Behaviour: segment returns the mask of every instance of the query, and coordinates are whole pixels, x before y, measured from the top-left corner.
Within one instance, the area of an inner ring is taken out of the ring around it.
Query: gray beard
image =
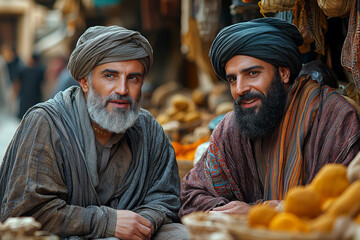
[[[91,119],[102,128],[108,131],[113,132],[118,134],[123,133],[133,125],[137,119],[141,103],[141,95],[139,96],[138,101],[135,102],[130,96],[123,96],[116,94],[111,95],[106,98],[103,97],[95,91],[94,91],[92,86],[90,86],[87,98],[87,108]],[[106,108],[106,107],[110,100],[114,99],[128,100],[130,103],[130,109],[128,110],[113,108],[111,113]]]

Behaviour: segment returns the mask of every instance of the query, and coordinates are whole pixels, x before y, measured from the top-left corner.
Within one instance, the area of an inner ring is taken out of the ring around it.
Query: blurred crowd
[[[1,102],[3,109],[6,113],[15,116],[19,121],[23,117],[27,110],[39,102],[44,101],[54,96],[56,93],[65,89],[72,85],[77,85],[78,83],[72,78],[67,69],[67,59],[62,56],[53,57],[52,59],[42,59],[40,55],[34,52],[30,58],[31,59],[21,59],[18,55],[15,47],[8,45],[3,45],[1,48],[0,62],[1,68],[1,83],[2,97]]]
[[[16,48],[8,44],[1,45],[0,60],[0,163],[8,145],[22,118],[28,109],[40,102],[45,101],[52,97],[58,92],[63,90],[73,85],[78,85],[78,82],[74,80],[67,69],[67,59],[62,56],[57,56],[50,59],[42,59],[41,55],[33,53],[30,59],[21,59],[17,53]]]

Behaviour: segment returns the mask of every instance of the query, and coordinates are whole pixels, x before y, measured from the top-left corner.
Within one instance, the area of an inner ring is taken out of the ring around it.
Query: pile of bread
[[[181,94],[177,94],[172,97],[170,101],[170,105],[166,108],[164,112],[158,115],[156,119],[160,124],[164,124],[171,121],[178,121],[182,123],[187,123],[195,121],[200,119],[201,117],[200,113],[197,111],[196,106],[192,99],[191,98]]]
[[[58,240],[58,237],[39,230],[41,228],[41,224],[31,217],[20,217],[16,218],[8,218],[4,223],[0,223],[0,239],[3,240]]]

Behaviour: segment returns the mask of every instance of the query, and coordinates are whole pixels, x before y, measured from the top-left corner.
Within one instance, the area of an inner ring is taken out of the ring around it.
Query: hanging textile
[[[359,0],[355,0],[352,6],[349,19],[348,30],[347,35],[344,42],[341,55],[341,63],[343,67],[347,70],[352,73],[352,76],[358,91],[360,92],[360,34],[360,25],[359,20],[360,22],[359,11]]]
[[[323,12],[319,7],[316,0],[296,0],[294,11],[294,23],[299,29],[304,39],[304,45],[300,47],[302,53],[308,52],[310,49],[310,44],[315,41],[315,52],[320,54],[325,55],[325,33],[327,29],[327,21],[325,16]]]

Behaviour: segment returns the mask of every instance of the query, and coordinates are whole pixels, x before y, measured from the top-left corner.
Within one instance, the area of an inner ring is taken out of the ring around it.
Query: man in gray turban
[[[177,215],[180,205],[179,195],[180,181],[173,147],[161,127],[149,112],[140,108],[141,100],[141,87],[153,61],[152,49],[149,43],[140,33],[117,26],[96,26],[88,29],[79,39],[75,48],[70,57],[68,67],[71,74],[80,84],[57,94],[54,98],[33,107],[25,115],[9,146],[0,169],[0,198],[1,204],[0,217],[3,222],[9,217],[32,216],[42,224],[42,230],[48,231],[57,235],[64,239],[98,239],[102,238],[127,239],[187,239],[187,229],[179,223]]]
[[[293,186],[309,184],[322,166],[328,163],[336,163],[348,165],[360,150],[360,120],[354,107],[331,88],[312,79],[310,74],[298,75],[302,66],[300,53],[298,47],[302,42],[302,38],[296,26],[276,18],[262,18],[245,22],[237,23],[221,30],[213,41],[209,54],[213,68],[218,76],[228,83],[234,100],[234,111],[229,112],[216,127],[211,136],[210,145],[199,161],[183,180],[180,197],[182,206],[179,212],[180,217],[195,211],[210,211],[226,213],[247,213],[253,204],[265,202],[270,205],[277,205]]]

